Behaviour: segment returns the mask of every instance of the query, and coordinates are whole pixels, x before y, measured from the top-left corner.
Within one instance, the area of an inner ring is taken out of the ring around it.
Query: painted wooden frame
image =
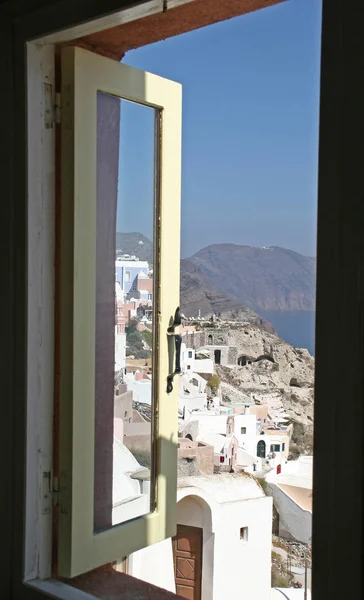
[[[62,115],[61,120],[62,142],[61,298],[60,437],[59,575],[73,577],[174,535],[177,473],[177,390],[167,396],[166,383],[170,361],[170,341],[167,336],[167,329],[179,303],[181,138],[181,84],[146,73],[78,48],[69,47],[62,50]],[[157,411],[155,427],[156,465],[156,509],[149,514],[94,534],[94,445],[96,248],[96,214],[97,90],[160,109],[159,205],[156,240],[159,262],[157,321],[155,342],[157,351]]]

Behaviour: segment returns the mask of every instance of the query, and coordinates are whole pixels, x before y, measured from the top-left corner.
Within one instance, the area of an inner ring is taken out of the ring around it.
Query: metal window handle
[[[175,312],[174,320],[172,325],[168,328],[167,333],[168,336],[173,336],[175,343],[175,367],[174,371],[167,376],[167,394],[170,394],[173,390],[173,380],[174,376],[181,373],[181,350],[182,336],[175,333],[175,328],[181,324],[182,318],[181,320],[180,308],[178,307]]]

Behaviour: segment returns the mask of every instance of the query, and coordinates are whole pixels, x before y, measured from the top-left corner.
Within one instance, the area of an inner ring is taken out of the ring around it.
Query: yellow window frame
[[[60,345],[60,435],[58,567],[60,576],[73,577],[175,535],[175,517],[177,474],[177,384],[171,394],[166,394],[166,385],[171,363],[171,340],[166,333],[179,302],[181,161],[182,89],[180,84],[133,68],[76,47],[62,49],[62,92],[61,125],[62,163]],[[103,92],[160,109],[159,211],[157,240],[159,260],[157,338],[156,406],[157,410],[155,429],[156,465],[156,509],[151,513],[100,532],[94,533],[94,444],[95,370],[96,223],[97,91]]]

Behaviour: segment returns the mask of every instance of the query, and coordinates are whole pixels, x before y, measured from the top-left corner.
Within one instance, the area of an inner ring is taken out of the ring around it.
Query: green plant
[[[215,374],[211,376],[207,382],[207,386],[211,389],[212,393],[216,393],[216,392],[220,385],[221,381],[220,377],[217,375]]]
[[[141,332],[142,337],[147,344],[151,347],[153,342],[153,336],[152,332],[146,330]]]
[[[137,359],[146,359],[151,356],[151,352],[144,348],[143,340],[144,338],[142,334],[137,328],[138,320],[134,318],[135,319],[131,319],[125,329],[126,335],[126,345],[127,343],[126,354],[128,356],[133,356]],[[148,332],[143,332],[143,334],[150,333]]]

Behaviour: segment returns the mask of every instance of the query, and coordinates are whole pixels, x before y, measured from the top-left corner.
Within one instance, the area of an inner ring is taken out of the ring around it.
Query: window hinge
[[[55,99],[54,112],[55,123],[58,124],[61,122],[61,95],[60,93],[56,93],[55,95]]]
[[[52,506],[57,506],[58,504],[59,496],[58,477],[52,477],[51,471],[44,471],[42,479],[42,507],[41,507],[43,515],[51,514]]]

